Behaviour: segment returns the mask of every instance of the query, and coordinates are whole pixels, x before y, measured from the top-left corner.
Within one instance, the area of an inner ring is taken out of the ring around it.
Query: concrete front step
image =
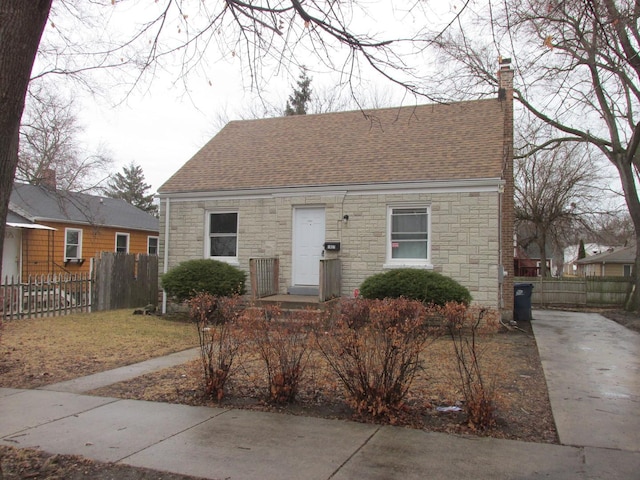
[[[261,298],[254,301],[256,306],[274,305],[278,305],[284,310],[301,310],[306,309],[323,310],[334,305],[338,299],[333,299],[326,302],[320,302],[318,295],[302,295],[280,294]]]

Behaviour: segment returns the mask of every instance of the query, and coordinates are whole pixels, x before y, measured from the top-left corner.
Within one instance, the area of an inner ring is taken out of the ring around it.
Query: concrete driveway
[[[532,324],[549,390],[550,401],[561,443],[565,445],[602,448],[633,452],[640,452],[640,335],[598,314],[590,313],[534,310]],[[640,478],[640,472],[636,472],[635,478]]]

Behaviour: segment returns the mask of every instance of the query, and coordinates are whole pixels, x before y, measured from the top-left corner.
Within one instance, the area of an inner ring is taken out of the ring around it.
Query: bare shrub
[[[339,317],[328,323],[325,333],[317,337],[317,344],[325,359],[341,381],[350,404],[359,413],[379,417],[389,416],[402,407],[413,380],[422,367],[421,353],[429,341],[441,335],[441,328],[427,326],[428,317],[436,314],[435,307],[427,307],[419,301],[402,298],[378,300],[359,299],[343,300]]]
[[[317,318],[318,312],[307,310],[298,311],[293,314],[283,312],[279,306],[264,306],[266,307],[247,309],[243,315],[242,322],[246,337],[251,341],[251,350],[257,354],[265,368],[268,392],[267,397],[270,402],[278,404],[289,403],[295,400],[311,351],[310,333]]]
[[[478,340],[479,336],[497,332],[497,322],[495,316],[484,308],[470,307],[456,303],[448,303],[442,309],[443,316],[447,319],[447,331],[452,341],[454,347],[461,390],[464,397],[464,407],[469,426],[475,429],[484,429],[494,426],[496,421],[496,404],[497,394],[494,383],[486,378],[481,367],[481,358],[482,350],[479,345]]]
[[[223,398],[225,385],[231,374],[240,346],[240,340],[237,334],[238,326],[238,315],[241,298],[237,295],[230,297],[219,297],[205,293],[199,293],[189,300],[190,312],[191,319],[195,321],[198,331],[205,394],[219,401]]]

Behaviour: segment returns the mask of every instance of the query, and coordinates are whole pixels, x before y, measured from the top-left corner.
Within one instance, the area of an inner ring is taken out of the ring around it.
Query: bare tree
[[[407,61],[410,54],[420,55],[430,40],[422,22],[431,14],[420,1],[404,11],[392,4],[384,5],[395,9],[405,17],[413,17],[419,10],[423,18],[417,22],[405,21],[402,28],[387,36],[368,34],[368,27],[357,20],[364,18],[376,19],[366,2],[336,2],[332,0],[305,2],[298,0],[259,0],[248,2],[240,0],[185,2],[181,0],[159,0],[155,2],[126,2],[147,17],[133,22],[134,10],[121,8],[125,2],[109,0],[56,0],[52,7],[52,0],[3,0],[0,5],[0,96],[2,103],[0,110],[0,211],[0,245],[2,245],[9,195],[17,163],[19,125],[30,75],[38,48],[40,55],[32,79],[61,75],[89,82],[91,71],[113,72],[127,66],[135,67],[133,78],[118,80],[129,84],[132,90],[159,68],[178,67],[177,78],[184,79],[197,68],[212,82],[216,79],[210,64],[220,60],[238,58],[253,87],[265,78],[263,69],[289,68],[303,64],[311,58],[328,69],[345,73],[346,82],[354,90],[352,82],[373,72],[413,93],[422,93],[418,74]],[[49,21],[50,38],[40,44],[41,36],[50,12],[57,16]],[[389,24],[389,17],[378,18],[378,25]],[[408,25],[418,25],[410,34]],[[81,40],[80,31],[87,32],[86,38]],[[57,22],[59,12],[63,13],[62,21]],[[211,54],[212,50],[219,53],[216,59]]]
[[[16,175],[18,180],[37,185],[47,182],[50,174],[54,173],[57,186],[60,190],[81,192],[95,189],[109,175],[104,173],[111,168],[112,161],[103,151],[89,152],[80,145],[78,136],[82,131],[73,109],[73,101],[64,99],[47,90],[38,89],[28,96],[27,106],[23,115],[20,133],[19,159]]]
[[[553,247],[560,250],[567,245],[566,239],[569,233],[581,225],[588,225],[590,220],[601,204],[603,193],[597,186],[602,178],[598,167],[591,158],[584,142],[575,144],[557,144],[548,149],[541,149],[530,155],[516,158],[514,167],[515,185],[515,216],[519,244],[525,248],[531,243],[536,244],[540,252],[540,275],[550,276],[547,266],[547,247]]]
[[[526,114],[552,127],[555,136],[534,148],[543,148],[563,142],[585,142],[596,148],[617,170],[626,204],[634,225],[636,239],[640,239],[640,203],[637,186],[640,157],[640,32],[638,25],[640,7],[637,1],[627,0],[487,0],[489,8],[482,11],[467,10],[464,18],[460,17],[458,30],[434,35],[438,58],[449,67],[441,69],[446,73],[456,72],[454,76],[440,76],[435,79],[456,95],[481,95],[497,88],[497,78],[494,66],[496,51],[505,57],[514,56],[517,76],[514,96]],[[639,248],[634,270],[636,287],[630,307],[637,311],[640,305],[640,250]]]

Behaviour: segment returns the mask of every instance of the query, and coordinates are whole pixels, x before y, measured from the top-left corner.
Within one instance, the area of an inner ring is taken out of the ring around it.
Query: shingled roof
[[[147,231],[159,231],[159,223],[158,219],[144,211],[120,199],[71,192],[51,191],[44,187],[15,182],[10,199],[9,209],[33,222],[42,221],[97,225]]]
[[[504,103],[494,99],[475,101],[310,115],[230,122],[159,189],[160,194],[243,190],[271,188],[391,183],[401,182],[501,178],[502,171],[504,120]]]

